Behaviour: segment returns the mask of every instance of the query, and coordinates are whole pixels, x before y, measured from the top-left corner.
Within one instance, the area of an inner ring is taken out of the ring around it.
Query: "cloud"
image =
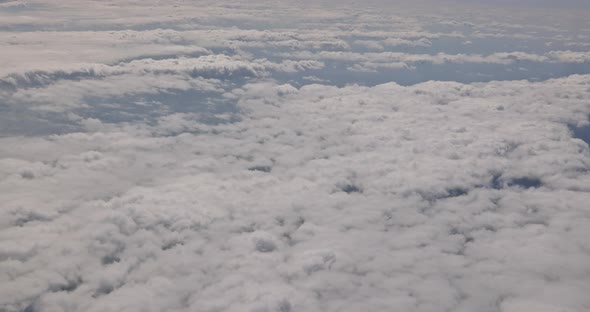
[[[566,63],[586,63],[590,62],[590,53],[586,52],[561,51],[552,51],[548,53],[550,57],[558,61]]]
[[[380,70],[386,69],[391,70],[409,70],[414,69],[405,63],[401,62],[387,63],[375,63],[367,62],[365,63],[355,64],[347,69],[354,72],[363,72],[376,73]]]
[[[476,63],[506,65],[512,64],[516,61],[525,61],[541,63],[547,62],[554,63],[587,63],[589,55],[587,52],[557,51],[551,51],[543,55],[527,53],[518,51],[510,52],[498,52],[487,55],[471,54],[449,54],[445,53],[431,54],[420,54],[397,52],[369,52],[365,53],[337,51],[322,51],[317,53],[307,52],[302,52],[289,54],[285,53],[280,55],[294,57],[304,59],[329,60],[351,62],[367,62],[388,64],[386,63],[390,62],[421,63],[427,62],[438,65],[449,63],[459,64],[466,63]]]
[[[526,307],[549,309],[555,305],[579,312],[588,303],[582,290],[589,286],[585,274],[589,256],[584,246],[588,234],[584,209],[590,183],[588,146],[572,137],[566,125],[580,121],[590,110],[586,89],[590,76],[576,76],[539,83],[522,81],[469,84],[431,82],[408,87],[390,84],[373,87],[308,85],[298,89],[288,85],[252,83],[232,91],[244,112],[243,121],[206,126],[187,113],[162,118],[157,124],[106,124],[85,120],[88,131],[40,138],[1,138],[0,186],[2,203],[0,254],[2,307],[7,311],[38,310],[111,311],[124,309],[226,311],[249,309],[325,311],[379,310],[396,305],[408,311],[430,311],[434,309],[510,311]],[[541,181],[538,186],[530,187],[513,182],[524,177]]]
[[[579,137],[590,116],[588,57],[583,48],[590,35],[584,13],[542,9],[518,10],[426,2],[411,5],[398,2],[348,3],[332,1],[273,2],[191,1],[0,1],[0,228],[0,312],[73,311],[383,311],[393,309],[413,312],[442,311],[586,311],[590,304],[585,290],[590,288],[587,203],[590,199],[590,147]],[[487,75],[489,82],[477,82],[476,74]],[[436,71],[444,72],[446,81],[436,81]],[[518,72],[518,81],[505,72]],[[409,76],[410,85],[398,84]]]
[[[14,89],[0,93],[0,97],[6,104],[16,106],[32,106],[36,109],[51,111],[62,111],[85,106],[85,101],[94,98],[108,98],[142,94],[153,94],[169,91],[185,90],[222,93],[222,80],[240,79],[266,76],[271,71],[292,73],[322,69],[324,65],[318,61],[302,61],[284,60],[279,63],[274,63],[265,59],[252,60],[252,61],[224,55],[206,55],[196,58],[178,58],[158,60],[150,59],[141,59],[115,65],[89,64],[69,71],[45,72],[28,72],[21,75],[14,74],[6,77],[0,81],[3,85]]]

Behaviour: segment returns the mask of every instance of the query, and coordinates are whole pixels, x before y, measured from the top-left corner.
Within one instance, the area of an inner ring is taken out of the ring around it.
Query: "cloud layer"
[[[341,88],[311,85],[298,89],[288,85],[250,84],[232,91],[245,113],[241,122],[206,127],[187,114],[168,115],[153,126],[112,126],[95,123],[95,131],[42,138],[2,138],[1,190],[3,206],[1,230],[2,305],[6,311],[120,311],[124,310],[229,311],[331,311],[384,310],[394,306],[407,311],[518,311],[524,308],[584,310],[589,304],[583,290],[589,287],[588,214],[584,204],[590,199],[590,151],[583,141],[572,138],[567,125],[584,121],[580,116],[590,113],[588,94],[589,76],[576,76],[542,83],[508,82],[469,85],[435,82],[406,87],[390,84],[370,88],[354,86]]]
[[[433,9],[375,2],[375,8],[357,4],[259,1],[246,4],[230,1],[187,2],[183,1],[18,1],[0,1],[0,312],[79,311],[103,312],[120,311],[416,311],[490,312],[551,311],[583,312],[590,309],[587,291],[590,287],[590,210],[590,148],[584,140],[590,113],[590,23],[576,19],[586,12],[539,9],[525,12],[460,5]],[[560,23],[565,16],[575,24]]]

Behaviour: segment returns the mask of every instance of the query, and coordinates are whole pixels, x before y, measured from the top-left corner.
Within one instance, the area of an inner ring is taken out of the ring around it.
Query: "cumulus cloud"
[[[392,83],[371,88],[356,86],[338,88],[313,84],[298,89],[288,85],[250,84],[233,91],[245,113],[242,122],[204,126],[189,115],[163,118],[156,125],[103,125],[87,119],[88,132],[40,138],[2,138],[2,254],[2,305],[5,310],[115,311],[123,309],[225,311],[248,309],[330,311],[367,309],[375,312],[395,305],[410,311],[430,311],[441,308],[458,311],[562,307],[581,312],[588,303],[584,294],[589,255],[584,247],[587,235],[585,207],[590,185],[588,145],[572,138],[567,126],[589,113],[586,75],[539,83],[501,82],[468,85],[432,82],[405,88]],[[539,181],[532,187],[524,179]]]
[[[322,62],[311,60],[296,61],[286,60],[276,63],[264,59],[248,60],[222,55],[206,55],[196,58],[177,58],[160,60],[142,59],[116,65],[91,64],[67,71],[63,70],[55,72],[30,72],[20,75],[12,74],[0,80],[1,85],[15,90],[0,92],[0,98],[8,105],[32,106],[36,109],[52,111],[62,111],[85,105],[87,98],[103,98],[127,96],[135,94],[151,94],[175,90],[186,90],[223,93],[222,80],[237,79],[266,76],[271,71],[292,73],[322,69],[324,65]]]
[[[590,149],[583,136],[590,112],[588,53],[582,49],[590,36],[586,21],[574,32],[555,21],[577,12],[490,10],[454,4],[445,10],[427,3],[409,6],[373,1],[374,7],[330,1],[279,2],[262,0],[245,4],[234,1],[98,1],[34,1],[0,1],[0,242],[0,312],[83,311],[407,311],[587,311],[590,305],[586,290],[590,288],[589,243]],[[486,81],[456,78],[460,71],[489,77]],[[436,70],[448,71],[446,81],[432,81]],[[419,82],[407,85],[395,83],[412,74]],[[524,79],[507,79],[504,72],[520,72]]]

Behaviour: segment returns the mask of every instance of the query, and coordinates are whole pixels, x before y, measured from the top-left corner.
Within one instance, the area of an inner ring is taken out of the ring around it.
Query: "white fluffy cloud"
[[[285,60],[278,63],[271,62],[265,59],[249,60],[223,55],[206,55],[196,58],[179,58],[159,60],[149,59],[134,60],[130,62],[113,65],[94,64],[84,65],[74,69],[51,72],[28,72],[22,75],[12,74],[0,80],[5,85],[17,89],[0,92],[0,97],[7,105],[18,106],[32,106],[36,109],[51,111],[62,111],[86,105],[84,100],[95,97],[102,98],[127,96],[136,94],[154,94],[171,90],[186,90],[223,93],[221,87],[223,79],[235,79],[266,76],[271,71],[293,73],[302,71],[323,69],[324,63],[312,60],[303,60],[299,61]],[[77,77],[82,77],[77,81],[72,81]]]
[[[588,217],[585,207],[590,189],[590,150],[581,140],[573,139],[566,125],[580,122],[590,110],[587,88],[590,76],[577,76],[540,83],[502,82],[469,85],[432,82],[405,88],[391,83],[371,88],[355,86],[340,88],[312,85],[297,89],[287,85],[251,84],[232,91],[245,113],[241,122],[208,126],[196,122],[193,115],[177,114],[161,119],[157,125],[99,125],[101,130],[40,138],[1,138],[1,199],[3,203],[0,246],[1,304],[5,311],[119,311],[123,310],[228,311],[270,310],[283,311],[379,311],[394,306],[407,311],[451,310],[456,311],[514,311],[532,309],[583,311],[589,303],[583,289],[589,288]],[[529,188],[521,180],[528,179],[538,184]]]
[[[585,20],[574,27],[558,21],[586,15],[558,10],[517,12],[453,4],[444,10],[427,2],[410,7],[374,0],[374,7],[330,1],[283,2],[260,0],[246,4],[235,1],[63,1],[21,0],[0,2],[0,312],[123,311],[416,311],[490,312],[551,311],[584,312],[590,308],[590,247],[589,243],[590,149],[570,128],[588,124],[590,100],[587,50],[590,28]],[[453,71],[468,70],[471,65],[497,81],[467,83],[432,81],[431,70],[449,70],[447,80],[454,80]],[[500,74],[511,71],[530,73],[526,80],[508,80]],[[416,75],[423,82],[405,86],[390,81],[402,81],[405,75]]]

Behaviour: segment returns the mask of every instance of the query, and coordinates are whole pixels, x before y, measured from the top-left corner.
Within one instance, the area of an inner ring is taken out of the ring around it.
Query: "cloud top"
[[[587,311],[590,306],[590,248],[589,244],[590,150],[586,137],[590,107],[590,25],[582,9],[575,12],[538,6],[527,11],[456,4],[446,6],[335,2],[217,1],[18,1],[0,1],[0,312],[89,311],[253,311],[450,311],[454,312]]]

